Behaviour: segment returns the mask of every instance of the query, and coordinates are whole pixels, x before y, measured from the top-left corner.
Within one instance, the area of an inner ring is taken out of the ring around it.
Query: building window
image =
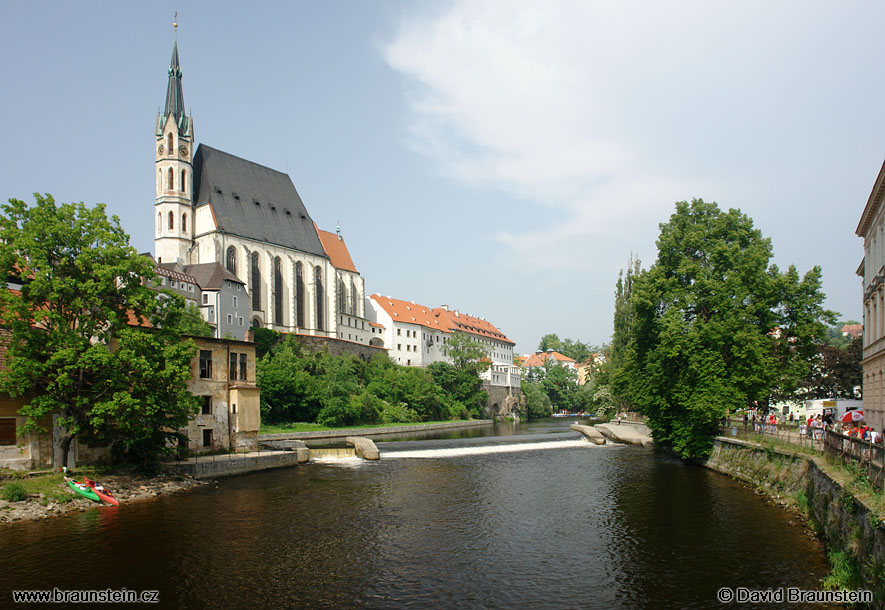
[[[402,347],[401,349],[401,344],[397,344],[397,350],[401,351]]]
[[[168,228],[171,232],[174,228],[174,214],[171,210],[168,214]]]
[[[187,231],[187,214],[183,212],[182,217],[182,232],[186,233]]]
[[[209,297],[208,293],[203,293],[202,296],[202,302],[205,306],[206,305],[209,303]]]
[[[345,313],[345,307],[346,295],[345,286],[343,281],[339,276],[337,284],[337,305],[339,313]]]
[[[316,330],[323,330],[324,326],[324,319],[323,315],[324,311],[324,292],[322,274],[322,269],[318,265],[314,270],[315,280],[316,302]]]
[[[242,317],[238,317],[238,323],[241,328],[244,324],[244,318]]]
[[[253,252],[251,256],[251,269],[252,279],[251,283],[252,295],[252,310],[261,310],[261,300],[260,296],[261,278],[259,264],[259,256],[258,252]]]
[[[239,374],[239,379],[243,381],[247,381],[247,368],[248,358],[246,353],[240,353],[239,356],[239,363],[240,367]]]
[[[226,254],[226,266],[227,270],[236,275],[237,271],[237,257],[236,248],[233,246],[228,246]]]
[[[157,223],[157,229],[158,235],[162,230],[162,214],[158,212]]]
[[[182,170],[181,172],[180,181],[180,189],[182,192],[186,192],[186,170]]]
[[[397,328],[397,335],[400,336],[401,336],[401,329],[399,328]]]
[[[174,154],[173,139],[173,134],[170,132],[167,136],[167,150],[170,155]]]
[[[229,378],[232,380],[236,380],[238,376],[237,372],[238,358],[238,354],[233,352],[230,353],[229,372]]]
[[[5,445],[16,445],[16,418],[0,418],[0,446]]]
[[[212,354],[211,350],[200,350],[199,354],[200,374],[200,378],[212,378]]]
[[[355,283],[351,279],[350,304],[350,313],[355,316],[358,315],[357,308],[357,304],[358,300],[357,295]]]
[[[203,434],[203,446],[209,448],[213,447],[213,433],[211,429],[203,429],[202,436]]]
[[[274,318],[275,324],[279,325],[283,325],[283,286],[281,265],[281,261],[280,257],[276,257],[274,261]]]
[[[299,261],[296,265],[296,325],[301,328],[305,327],[304,320],[304,314],[305,308],[304,297],[304,287],[303,266]]]
[[[233,323],[233,318],[231,314],[227,314],[227,324],[229,324],[229,325]]]
[[[233,308],[236,309],[238,308],[238,298],[237,296],[233,296],[232,298],[233,302]]]
[[[171,166],[168,170],[167,179],[167,189],[171,191],[174,190],[174,172]]]
[[[201,414],[206,415],[212,415],[212,407],[211,396],[202,396],[203,401],[201,407]]]

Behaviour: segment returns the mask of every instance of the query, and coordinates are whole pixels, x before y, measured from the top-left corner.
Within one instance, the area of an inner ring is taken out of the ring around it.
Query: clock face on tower
[[[185,158],[188,154],[188,149],[185,145],[181,145],[179,148],[179,152],[181,156],[185,156]]]
[[[158,146],[157,153],[158,155],[162,155],[164,153],[165,149],[162,143]]]

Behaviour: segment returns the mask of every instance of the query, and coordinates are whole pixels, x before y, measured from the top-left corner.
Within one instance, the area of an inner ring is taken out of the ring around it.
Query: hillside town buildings
[[[863,280],[863,392],[865,420],[879,431],[885,424],[885,389],[882,384],[885,371],[885,208],[882,203],[885,198],[885,163],[883,163],[856,229],[856,235],[864,240],[864,256],[856,272]]]

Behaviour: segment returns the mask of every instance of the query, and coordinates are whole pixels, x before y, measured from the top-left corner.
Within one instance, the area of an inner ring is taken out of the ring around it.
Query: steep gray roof
[[[194,157],[194,182],[195,204],[198,207],[211,202],[219,230],[230,234],[287,247],[327,258],[314,224],[288,175],[201,144]]]
[[[182,73],[179,63],[177,44],[177,39],[174,43],[172,55],[168,72],[169,76],[165,106],[164,111],[165,116],[174,115],[176,118],[176,122],[180,123],[181,117],[185,115],[185,108],[183,100],[183,92],[181,82]]]
[[[240,284],[245,285],[243,281],[239,279],[219,263],[214,262],[212,263],[207,263],[183,266],[184,273],[196,279],[196,283],[200,286],[201,290],[219,290],[225,280]]]

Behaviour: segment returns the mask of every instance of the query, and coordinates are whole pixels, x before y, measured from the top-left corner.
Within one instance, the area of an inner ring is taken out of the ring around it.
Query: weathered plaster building
[[[186,428],[190,450],[201,451],[219,448],[252,450],[257,447],[257,439],[260,422],[259,390],[256,385],[255,368],[255,345],[250,342],[222,339],[194,337],[198,350],[192,362],[192,376],[188,383],[188,388],[191,393],[201,398],[201,409]]]
[[[882,204],[885,197],[885,165],[883,163],[856,229],[856,234],[864,240],[864,257],[857,271],[863,282],[863,398],[866,421],[880,432],[885,425],[885,389],[882,384],[885,371],[885,209]]]

